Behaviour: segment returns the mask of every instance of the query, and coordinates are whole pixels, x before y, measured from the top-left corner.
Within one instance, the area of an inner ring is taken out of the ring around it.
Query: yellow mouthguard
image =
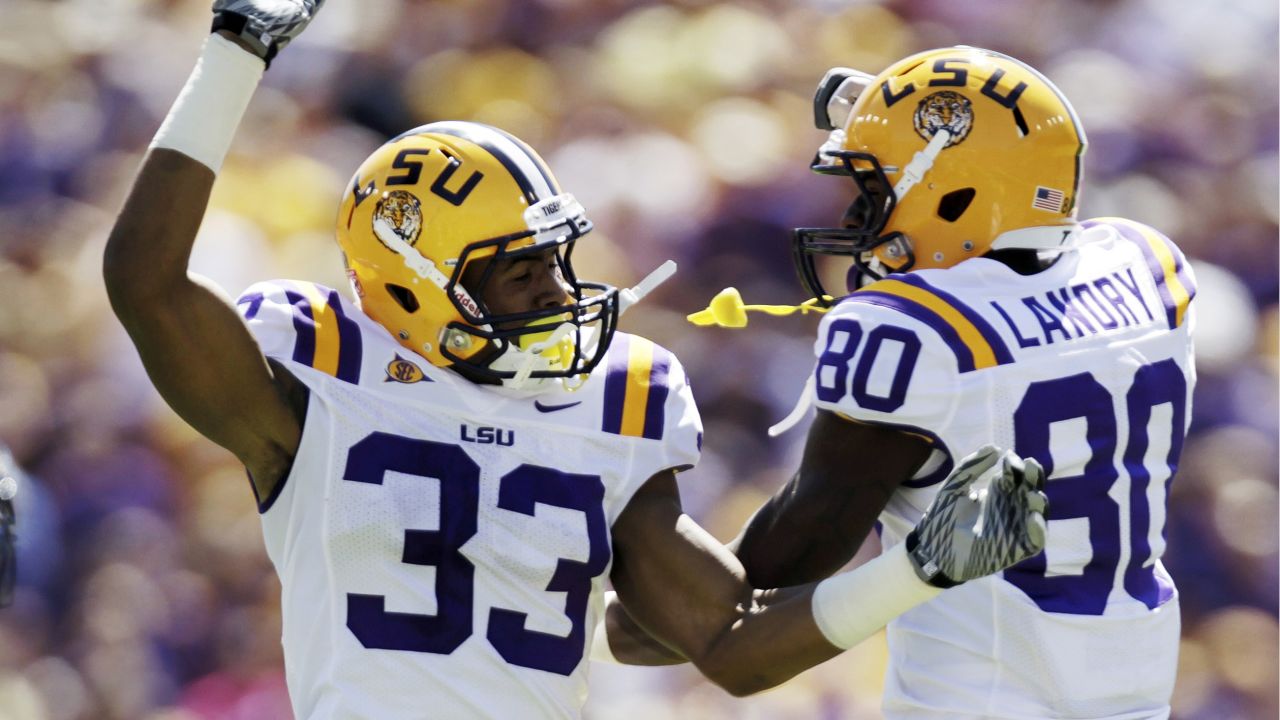
[[[559,316],[544,318],[527,323],[525,327],[546,326],[546,331],[518,336],[515,341],[519,348],[527,350],[534,344],[548,342],[553,334],[568,318],[568,314]],[[561,367],[566,367],[572,362],[575,346],[573,334],[571,333],[561,338],[557,343],[541,350],[538,354]]]
[[[830,308],[820,306],[818,302],[830,302],[832,297],[813,298],[798,305],[745,305],[737,288],[730,287],[723,290],[714,297],[707,308],[687,316],[688,321],[697,326],[709,326],[713,325],[729,328],[737,328],[746,327],[748,323],[747,311],[760,312],[775,316],[788,316],[798,312],[805,315],[811,312],[826,313]]]

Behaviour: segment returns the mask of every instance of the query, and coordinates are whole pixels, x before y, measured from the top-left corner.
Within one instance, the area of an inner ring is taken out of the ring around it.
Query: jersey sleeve
[[[314,283],[298,281],[270,281],[257,283],[246,290],[237,301],[237,308],[263,352],[267,357],[303,364],[346,382],[359,383],[362,360],[362,335],[349,302],[337,291]]]
[[[955,410],[954,399],[958,374],[955,359],[936,332],[925,323],[890,308],[867,302],[846,302],[823,318],[814,348],[817,359],[813,380],[815,406],[858,421],[886,425],[930,435],[946,422]]]
[[[602,426],[604,432],[636,438],[631,475],[642,483],[654,474],[666,469],[685,470],[695,465],[700,457],[703,428],[686,373],[675,355],[664,348],[644,338],[619,333],[610,351],[605,379]]]

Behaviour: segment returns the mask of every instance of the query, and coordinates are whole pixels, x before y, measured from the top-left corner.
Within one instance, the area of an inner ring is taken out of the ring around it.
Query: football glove
[[[320,9],[325,0],[215,0],[212,8],[214,15],[212,31],[226,30],[243,40],[257,56],[263,59],[268,68],[277,53],[302,32]]]
[[[1049,502],[1043,492],[1045,479],[1042,467],[1033,459],[1023,459],[1009,451],[1003,455],[993,446],[987,445],[963,459],[947,480],[920,521],[907,538],[906,549],[920,578],[937,587],[949,587],[1002,570],[1040,552],[1044,548],[1046,526],[1044,516]],[[998,464],[1000,473],[983,489],[973,488],[974,482]]]

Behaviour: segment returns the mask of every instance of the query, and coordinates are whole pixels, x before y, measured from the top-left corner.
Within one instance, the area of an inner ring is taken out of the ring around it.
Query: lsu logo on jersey
[[[404,384],[411,384],[423,381],[432,382],[417,365],[397,355],[386,367],[386,377],[383,382],[396,382]]]

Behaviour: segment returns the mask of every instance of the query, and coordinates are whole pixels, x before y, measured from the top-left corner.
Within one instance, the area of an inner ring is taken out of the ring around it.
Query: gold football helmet
[[[603,284],[578,281],[571,260],[574,243],[593,228],[579,202],[561,189],[542,159],[525,143],[495,128],[471,122],[439,122],[417,128],[386,143],[360,165],[342,202],[337,220],[337,238],[359,306],[406,347],[437,366],[459,365],[471,375],[518,387],[536,387],[543,378],[579,378],[590,372],[604,355],[615,329],[619,308],[617,289]],[[480,259],[515,259],[552,250],[569,304],[502,315],[491,314],[481,298],[493,264],[475,287],[464,287],[461,280],[468,263]]]
[[[794,258],[804,284],[818,299],[827,295],[815,266],[815,255],[845,255],[854,258],[847,289],[852,292],[866,276],[878,278],[889,272],[948,267],[995,249],[1051,250],[1063,246],[1074,228],[1085,134],[1070,103],[1048,79],[1026,64],[996,52],[963,46],[924,52],[899,61],[873,79],[860,81],[851,70],[836,68],[819,87],[814,109],[819,127],[834,130],[811,167],[818,173],[852,176],[858,192],[840,228],[799,228],[794,235]],[[827,109],[841,105],[840,94],[856,95],[847,111],[830,116]]]

